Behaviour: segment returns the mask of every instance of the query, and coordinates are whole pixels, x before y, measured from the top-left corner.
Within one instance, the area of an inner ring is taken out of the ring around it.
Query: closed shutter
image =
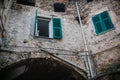
[[[109,15],[107,11],[104,11],[104,12],[97,15],[92,18],[93,23],[95,28],[95,32],[98,34],[102,33],[114,28],[111,20]]]
[[[101,22],[100,15],[97,15],[93,17],[92,20],[95,28],[95,32],[98,34],[102,32],[103,30]]]
[[[103,23],[105,27],[104,31],[108,30],[113,28],[113,25],[109,15],[107,11],[106,11],[102,13],[101,16]]]
[[[53,37],[57,39],[61,39],[62,37],[62,33],[61,20],[60,18],[54,18],[52,19],[53,23]]]

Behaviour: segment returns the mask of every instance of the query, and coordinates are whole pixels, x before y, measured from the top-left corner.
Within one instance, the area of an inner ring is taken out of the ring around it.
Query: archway
[[[18,62],[6,67],[0,71],[0,79],[3,80],[87,80],[84,77],[75,70],[69,66],[61,62],[51,58],[30,58],[32,59],[23,60]]]
[[[108,73],[104,73],[95,77],[95,80],[120,80],[120,71],[113,71],[115,72]]]

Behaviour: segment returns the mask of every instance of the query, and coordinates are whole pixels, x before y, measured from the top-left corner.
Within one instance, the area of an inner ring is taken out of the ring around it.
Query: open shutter
[[[54,18],[52,19],[53,23],[53,37],[56,39],[61,39],[62,37],[62,33],[61,20],[60,18]]]
[[[34,33],[35,36],[38,36],[38,29],[37,31],[38,23],[38,9],[36,9],[35,20]]]

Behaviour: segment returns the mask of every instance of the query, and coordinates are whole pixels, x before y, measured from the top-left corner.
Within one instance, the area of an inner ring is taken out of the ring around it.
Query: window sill
[[[43,36],[34,36],[36,38],[40,38],[49,39],[53,39],[55,38],[51,38]]]
[[[34,38],[40,38],[45,39],[56,40],[62,40],[62,38],[60,39],[53,38],[42,36],[34,36]]]

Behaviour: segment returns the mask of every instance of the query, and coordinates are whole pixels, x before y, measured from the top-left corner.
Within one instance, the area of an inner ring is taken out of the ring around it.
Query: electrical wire
[[[72,51],[63,49],[59,49],[49,48],[36,48],[39,50],[27,51],[13,51],[4,49],[0,49],[0,52],[4,52],[15,53],[22,53],[27,54],[31,52],[35,52],[38,53],[36,52],[43,53],[44,51],[54,50],[58,50],[58,52],[63,51],[75,53],[76,54],[71,54],[57,53],[50,53],[52,54],[59,55],[63,55],[76,56],[91,56],[89,55],[79,55],[79,52]],[[84,51],[79,51],[82,52],[86,52]],[[20,47],[20,46],[19,45],[19,47]],[[31,47],[30,46],[30,48],[31,48]],[[34,48],[35,48],[35,47],[34,46]],[[48,49],[49,49],[50,50],[48,50]]]
[[[23,48],[27,48],[36,49],[46,49],[50,50],[48,49],[53,50],[63,51],[75,53],[78,52],[84,53],[82,52],[89,52],[87,51],[75,51],[63,49],[58,49],[52,48],[40,47],[42,48],[37,47],[33,47],[23,46],[13,46],[9,45],[9,46],[6,47],[9,48],[7,47],[13,48],[11,47],[16,48],[21,48],[19,47]],[[5,48],[5,47],[4,46],[4,48]]]

